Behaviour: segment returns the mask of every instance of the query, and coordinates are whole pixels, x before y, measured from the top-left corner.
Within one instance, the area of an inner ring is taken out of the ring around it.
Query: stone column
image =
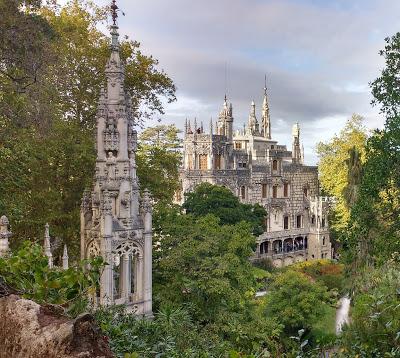
[[[68,246],[64,245],[64,249],[62,259],[62,266],[64,270],[67,270],[69,267],[69,258],[67,250],[67,247]]]
[[[101,276],[100,289],[100,305],[108,305],[112,304],[113,300],[113,290],[114,282],[113,271],[112,248],[112,208],[111,199],[107,190],[106,189],[103,193],[102,214],[100,219],[101,223],[100,233],[101,235],[101,254],[103,258],[107,264],[104,268]]]
[[[151,205],[149,205],[145,213],[144,220],[144,241],[145,239],[144,248],[144,309],[144,315],[152,315],[152,212]]]
[[[129,254],[125,253],[122,257],[121,270],[120,281],[121,279],[121,297],[125,298],[127,300],[130,294],[130,285],[131,287],[130,280],[130,263]]]
[[[135,262],[136,266],[136,281],[135,279],[137,290],[136,288],[136,292],[135,299],[138,301],[143,301],[143,255],[139,254],[136,258]]]

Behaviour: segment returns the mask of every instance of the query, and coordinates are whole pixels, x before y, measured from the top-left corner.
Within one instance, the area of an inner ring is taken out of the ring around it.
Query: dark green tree
[[[252,232],[256,235],[260,235],[264,230],[264,220],[266,216],[266,211],[261,205],[257,204],[253,205],[241,203],[237,197],[227,188],[207,183],[202,183],[192,192],[187,193],[183,207],[186,212],[198,217],[212,214],[220,219],[221,225],[230,225],[245,221],[251,224]]]

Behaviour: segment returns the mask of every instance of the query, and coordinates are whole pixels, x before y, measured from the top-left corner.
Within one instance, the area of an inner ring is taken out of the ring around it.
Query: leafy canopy
[[[230,225],[245,221],[251,224],[252,228],[252,232],[256,235],[260,235],[264,231],[263,226],[266,213],[265,209],[259,204],[252,205],[241,203],[237,197],[227,188],[207,183],[202,183],[196,187],[194,191],[187,193],[183,207],[186,212],[198,217],[211,214],[219,218],[222,225]]]

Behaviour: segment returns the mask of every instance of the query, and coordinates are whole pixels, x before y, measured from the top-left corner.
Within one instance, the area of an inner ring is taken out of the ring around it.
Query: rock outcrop
[[[59,314],[48,307],[42,306],[30,300],[24,299],[12,294],[0,298],[0,358],[20,358],[42,357],[51,358],[100,357],[105,358],[114,357],[108,345],[107,338],[103,336],[100,330],[95,324],[93,316],[89,314],[84,314],[73,320]]]

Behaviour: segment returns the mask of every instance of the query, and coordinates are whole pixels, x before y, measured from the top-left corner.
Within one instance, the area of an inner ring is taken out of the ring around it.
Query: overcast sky
[[[381,127],[384,122],[377,109],[370,107],[371,98],[368,83],[378,76],[384,64],[378,53],[384,47],[384,38],[400,30],[400,0],[203,0],[199,1],[181,0],[118,0],[117,4],[126,14],[119,17],[120,34],[141,41],[143,52],[154,56],[160,61],[160,65],[177,84],[177,102],[166,106],[166,114],[162,118],[162,123],[174,123],[182,129],[186,117],[204,121],[207,128],[211,116],[215,120],[222,104],[225,91],[233,106],[235,127],[240,129],[247,120],[251,101],[255,100],[259,119],[264,83],[264,73],[267,79],[273,138],[284,144],[291,145],[291,125],[296,122],[300,123],[305,151],[306,163],[316,164],[315,144],[319,141],[329,139],[340,130],[348,117],[357,112],[366,118],[366,124],[372,128]],[[95,0],[101,6],[109,1]]]

